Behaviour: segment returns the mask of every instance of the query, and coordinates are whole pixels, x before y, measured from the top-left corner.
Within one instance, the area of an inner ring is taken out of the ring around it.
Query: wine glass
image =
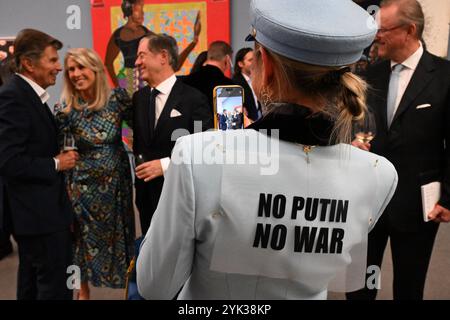
[[[64,136],[63,151],[66,151],[77,150],[77,148],[75,144],[75,139],[72,133],[68,132],[67,132],[63,134],[65,135]]]
[[[56,115],[61,112],[62,112],[63,108],[62,104],[58,102],[56,103],[55,104],[53,110],[53,114]]]
[[[355,123],[353,127],[353,131],[355,136],[355,139],[360,142],[366,144],[370,143],[374,138],[376,134],[376,123],[374,114],[372,112],[368,111],[365,115],[364,119],[361,120]]]

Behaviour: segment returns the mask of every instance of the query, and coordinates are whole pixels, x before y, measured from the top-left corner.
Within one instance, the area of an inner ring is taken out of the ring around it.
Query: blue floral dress
[[[124,89],[114,89],[111,94],[107,105],[99,111],[93,111],[86,109],[80,111],[73,109],[67,114],[58,111],[56,115],[61,135],[69,132],[73,135],[80,158],[75,168],[67,174],[67,184],[76,217],[74,255],[74,264],[81,268],[81,281],[88,281],[98,287],[125,288],[127,268],[134,254],[134,217],[132,201],[132,187],[130,165],[121,137],[121,121],[131,119],[131,100]]]

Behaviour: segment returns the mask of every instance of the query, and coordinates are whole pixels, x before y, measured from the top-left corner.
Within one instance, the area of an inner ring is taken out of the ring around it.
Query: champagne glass
[[[75,145],[75,139],[72,133],[68,132],[67,132],[63,134],[65,135],[64,136],[63,151],[66,151],[77,150],[77,148]]]
[[[362,143],[366,144],[371,142],[374,138],[376,134],[376,126],[375,117],[373,113],[369,111],[368,111],[365,116],[363,120],[359,121],[354,124],[353,131],[355,135],[355,139]]]
[[[60,112],[62,112],[63,108],[62,104],[58,102],[59,103],[55,103],[53,110],[53,114],[56,115]]]

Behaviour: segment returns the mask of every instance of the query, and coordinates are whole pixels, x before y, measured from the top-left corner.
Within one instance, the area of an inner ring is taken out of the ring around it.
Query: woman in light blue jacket
[[[370,15],[350,0],[253,0],[251,6],[253,31],[249,39],[256,41],[252,84],[259,101],[264,104],[265,115],[248,130],[225,132],[208,132],[180,138],[175,147],[158,208],[142,245],[137,265],[138,289],[146,299],[171,299],[181,290],[178,299],[326,299],[328,289],[352,291],[365,285],[367,235],[378,219],[394,193],[397,183],[397,174],[392,164],[384,158],[350,146],[352,124],[363,119],[367,110],[365,104],[365,83],[350,71],[349,65],[358,61],[364,48],[371,44],[377,28]]]

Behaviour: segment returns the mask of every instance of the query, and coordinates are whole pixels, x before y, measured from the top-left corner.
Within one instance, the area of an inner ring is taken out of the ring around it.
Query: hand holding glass
[[[77,148],[75,145],[75,139],[72,133],[66,133],[65,132],[64,137],[63,151],[66,151],[77,150]]]
[[[355,123],[354,127],[355,139],[362,143],[366,144],[371,142],[375,136],[376,134],[376,124],[374,115],[370,112],[367,112],[364,119],[356,123]]]

